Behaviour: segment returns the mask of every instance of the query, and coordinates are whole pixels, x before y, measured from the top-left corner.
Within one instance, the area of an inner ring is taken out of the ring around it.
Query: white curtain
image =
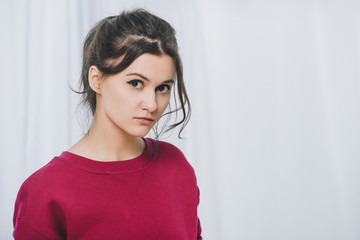
[[[356,240],[360,238],[360,2],[348,0],[281,1],[271,0],[218,0],[176,1],[154,0],[143,1],[93,0],[5,0],[0,2],[0,114],[0,239],[11,239],[13,206],[20,184],[32,173],[79,139],[86,125],[76,113],[79,97],[70,91],[69,86],[76,88],[80,72],[82,42],[87,32],[94,23],[104,17],[135,7],[143,7],[167,20],[175,27],[184,64],[185,78],[193,109],[192,119],[185,132],[186,140],[178,140],[175,133],[168,140],[181,148],[196,171],[201,194],[199,213],[202,223],[204,240],[231,239],[262,240]]]

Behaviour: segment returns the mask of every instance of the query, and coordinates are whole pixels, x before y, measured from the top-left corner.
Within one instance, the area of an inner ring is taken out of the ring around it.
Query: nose
[[[149,112],[154,112],[157,108],[157,104],[156,93],[152,91],[148,91],[145,95],[142,101],[141,108],[148,111]]]

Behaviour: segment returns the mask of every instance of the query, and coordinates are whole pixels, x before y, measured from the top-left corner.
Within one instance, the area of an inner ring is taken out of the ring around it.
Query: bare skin
[[[93,65],[89,70],[89,82],[91,87],[97,94],[97,103],[93,121],[87,134],[71,147],[68,151],[72,153],[98,161],[119,161],[128,160],[140,155],[144,151],[145,144],[142,138],[148,133],[164,112],[170,100],[171,90],[174,83],[175,69],[173,61],[169,56],[165,55],[158,56],[150,54],[144,54],[139,57],[127,68],[123,71],[115,75],[103,76],[99,70]]]

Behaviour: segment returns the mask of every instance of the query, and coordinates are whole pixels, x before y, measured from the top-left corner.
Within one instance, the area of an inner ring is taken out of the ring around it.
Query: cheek
[[[114,88],[108,88],[106,92],[103,95],[103,99],[105,106],[107,110],[112,112],[125,111],[129,108],[132,102],[131,96],[117,87],[112,87]]]
[[[160,97],[158,104],[159,105],[159,109],[162,115],[163,111],[164,112],[168,105],[170,100],[170,95],[168,96],[164,96]]]

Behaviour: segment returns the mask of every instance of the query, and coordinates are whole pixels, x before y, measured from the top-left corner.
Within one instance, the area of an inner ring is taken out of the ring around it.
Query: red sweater
[[[201,228],[197,217],[198,193],[194,171],[179,149],[170,144],[159,141],[154,154],[154,140],[146,139],[146,146],[144,152],[139,156],[131,160],[112,162],[104,162],[96,161],[73,154],[69,152],[64,152],[28,178],[21,187],[15,204],[14,221],[14,231],[13,235],[15,239],[53,240],[64,239],[94,239],[109,240],[113,239],[136,240],[146,239],[167,240],[201,239]]]

